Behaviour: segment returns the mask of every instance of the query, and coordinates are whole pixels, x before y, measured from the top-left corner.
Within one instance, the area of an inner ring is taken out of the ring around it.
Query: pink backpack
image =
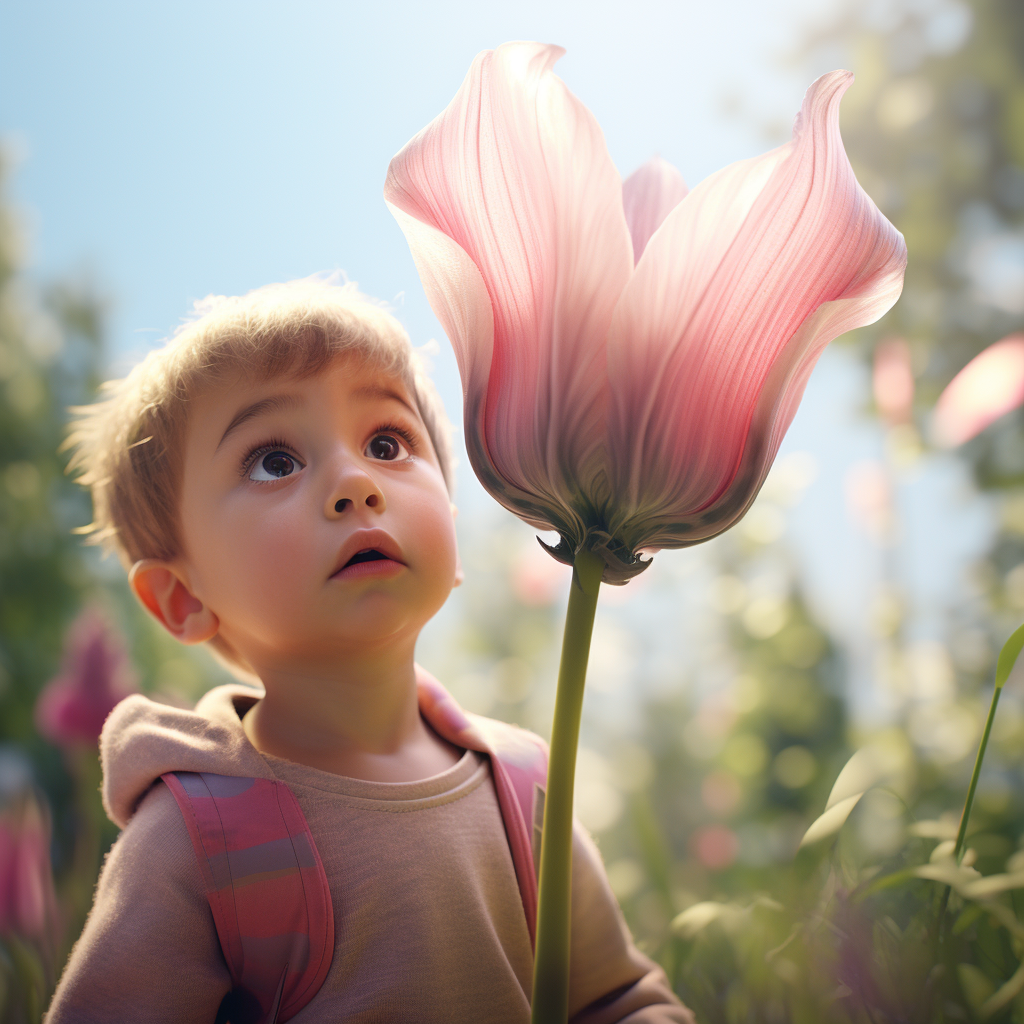
[[[217,1020],[237,1024],[275,1024],[289,1020],[315,996],[330,969],[335,945],[332,901],[324,868],[298,801],[285,783],[277,780],[172,771],[161,776],[177,800],[192,839],[221,946],[234,986]],[[540,738],[517,727],[464,712],[435,678],[416,666],[419,709],[434,729],[451,744],[488,754],[532,944],[535,939],[539,847],[547,769],[547,747]]]

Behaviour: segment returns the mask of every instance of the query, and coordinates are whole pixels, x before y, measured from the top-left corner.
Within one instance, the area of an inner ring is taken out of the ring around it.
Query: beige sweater
[[[213,1022],[230,984],[192,844],[177,803],[158,775],[171,769],[281,779],[294,791],[322,858],[332,896],[336,935],[334,959],[320,992],[292,1019],[297,1024],[344,1021],[348,1024],[516,1024],[529,1022],[532,961],[529,934],[486,755],[467,750],[455,766],[432,778],[412,783],[379,783],[347,778],[259,753],[246,738],[240,719],[259,697],[258,691],[234,684],[210,691],[192,712],[160,705],[136,694],[122,702],[107,721],[101,741],[105,808],[124,830],[106,858],[90,917],[63,973],[46,1022]],[[570,1015],[581,1024],[693,1022],[690,1014],[671,993],[662,970],[635,949],[607,881],[599,854],[588,834],[577,823],[574,839]]]

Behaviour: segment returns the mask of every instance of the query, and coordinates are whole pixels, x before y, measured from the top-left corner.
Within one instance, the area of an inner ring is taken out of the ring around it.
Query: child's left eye
[[[372,437],[365,450],[366,455],[371,458],[384,461],[402,461],[410,457],[410,452],[398,437],[390,433],[380,433]]]
[[[285,451],[274,449],[267,452],[257,459],[248,473],[249,479],[258,482],[264,482],[283,478],[292,474],[303,468],[302,464],[296,459]]]

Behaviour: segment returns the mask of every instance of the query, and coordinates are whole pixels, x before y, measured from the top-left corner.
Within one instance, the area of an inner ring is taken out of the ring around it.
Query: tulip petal
[[[449,338],[471,339],[472,344],[454,345],[463,386],[463,394],[468,403],[473,395],[480,401],[486,392],[491,361],[494,327],[489,295],[480,272],[464,250],[440,230],[413,217],[389,201],[388,205],[405,235],[430,303]]]
[[[632,540],[665,547],[685,546],[721,532],[745,512],[765,477],[821,350],[836,335],[879,318],[899,297],[906,258],[905,242],[856,183],[837,128],[839,99],[852,80],[849,72],[834,72],[817,80],[808,90],[791,142],[765,155],[727,167],[697,186],[668,216],[650,240],[617,307],[609,337],[610,445],[617,471],[613,490],[623,504],[612,532],[630,517],[647,523]]]
[[[943,447],[954,447],[976,436],[1003,415],[1024,403],[1024,335],[1009,336],[989,346],[967,364],[944,389],[936,405],[932,428],[936,443]]]
[[[605,371],[604,342],[615,304],[632,270],[630,239],[622,206],[621,182],[594,117],[550,70],[563,50],[534,43],[510,43],[478,56],[451,105],[392,160],[384,192],[391,207],[406,215],[398,220],[409,238],[429,298],[458,355],[467,397],[465,423],[467,445],[474,468],[499,500],[532,522],[553,522],[543,511],[548,503],[566,508],[591,482],[602,433]],[[482,306],[485,292],[492,312],[492,331],[487,331]]]
[[[678,170],[663,159],[654,157],[623,182],[623,205],[633,244],[634,262],[638,262],[644,251],[650,238],[668,215],[688,193],[688,188]]]

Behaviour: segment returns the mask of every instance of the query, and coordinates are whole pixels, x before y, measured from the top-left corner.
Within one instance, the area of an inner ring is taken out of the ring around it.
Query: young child
[[[219,299],[80,414],[71,434],[82,481],[93,490],[96,536],[121,555],[137,598],[170,633],[185,644],[205,643],[248,684],[219,685],[190,712],[131,695],[112,712],[101,735],[104,807],[123,831],[106,859],[88,922],[71,955],[46,1019],[50,1022],[288,1020],[276,1007],[264,1014],[233,982],[223,947],[223,909],[193,822],[169,772],[207,773],[287,786],[302,813],[328,885],[333,932],[312,997],[290,1018],[297,1022],[528,1022],[532,979],[531,934],[495,784],[500,770],[481,743],[460,743],[459,723],[469,722],[442,689],[413,664],[416,637],[461,578],[450,497],[451,459],[444,411],[398,322],[352,288],[305,281],[266,287],[241,298]],[[575,826],[570,1013],[574,1022],[691,1022],[659,968],[634,948],[590,836]],[[514,729],[531,750],[540,740]],[[248,878],[234,879],[236,904]],[[271,915],[257,900],[253,920]]]

